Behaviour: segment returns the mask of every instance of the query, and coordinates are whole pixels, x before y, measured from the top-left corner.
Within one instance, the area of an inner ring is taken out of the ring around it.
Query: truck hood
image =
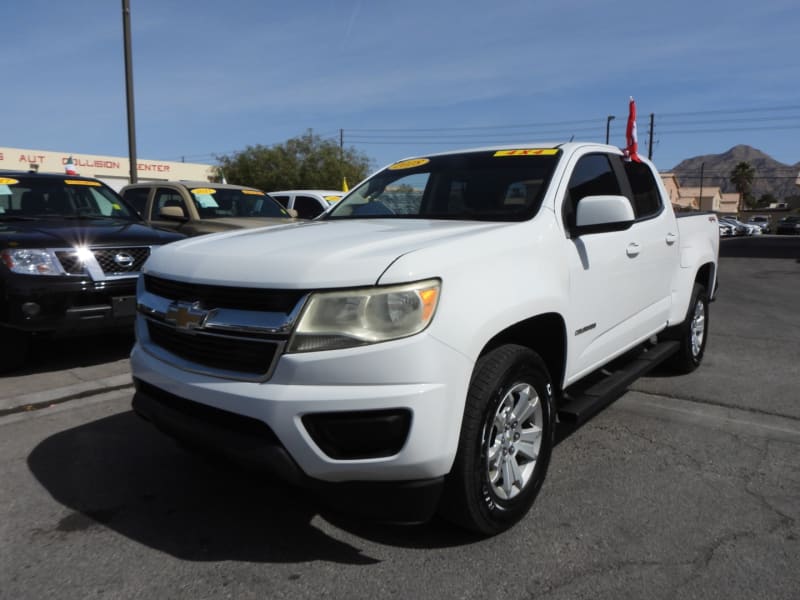
[[[164,247],[152,255],[144,267],[144,272],[185,281],[223,285],[292,289],[329,288],[375,284],[389,265],[399,257],[420,249],[470,236],[469,244],[477,243],[472,237],[476,231],[496,229],[506,224],[500,223],[391,219],[359,219],[306,222],[259,230],[241,230],[192,238]]]
[[[159,245],[168,243],[186,237],[180,234],[155,229],[139,222],[116,219],[102,219],[78,220],[55,218],[42,218],[33,220],[17,221],[0,221],[0,248],[16,247],[21,248],[70,248],[78,246],[118,246]]]

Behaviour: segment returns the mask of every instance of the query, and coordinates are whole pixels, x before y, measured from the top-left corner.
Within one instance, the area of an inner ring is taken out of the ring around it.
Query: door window
[[[182,197],[177,191],[166,188],[158,188],[156,191],[151,212],[151,219],[159,219],[160,210],[164,207],[169,206],[176,206],[181,207],[186,217],[186,211]]]
[[[301,195],[296,195],[294,202],[294,208],[297,212],[300,218],[311,219],[317,216],[323,212],[323,210],[319,202],[315,198]]]
[[[563,217],[568,229],[575,227],[575,215],[578,202],[586,196],[601,195],[621,195],[621,190],[618,180],[607,155],[601,153],[585,155],[579,159],[570,178],[563,205]]]
[[[123,197],[139,214],[144,215],[146,208],[147,200],[149,192],[149,188],[132,188],[124,191]]]
[[[634,211],[637,220],[646,219],[660,214],[662,207],[662,198],[651,169],[645,164],[633,161],[625,161],[624,169],[631,186]]]

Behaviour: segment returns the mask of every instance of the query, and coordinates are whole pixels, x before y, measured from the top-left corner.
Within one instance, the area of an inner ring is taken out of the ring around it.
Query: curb
[[[94,380],[71,385],[18,396],[11,398],[0,398],[0,416],[33,410],[76,399],[134,386],[130,373],[118,375]]]

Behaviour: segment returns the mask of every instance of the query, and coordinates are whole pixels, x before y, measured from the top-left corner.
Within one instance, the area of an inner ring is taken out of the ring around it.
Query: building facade
[[[0,147],[0,169],[21,171],[34,170],[51,173],[66,173],[69,166],[78,175],[94,177],[106,183],[117,191],[129,183],[130,163],[128,157],[103,156],[57,151],[49,151],[4,147]],[[137,159],[137,180],[142,181],[158,181],[177,180],[212,181],[217,175],[217,168],[213,165],[207,164]]]

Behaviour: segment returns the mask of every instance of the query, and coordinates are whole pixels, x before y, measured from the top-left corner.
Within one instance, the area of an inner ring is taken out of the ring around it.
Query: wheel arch
[[[710,300],[712,299],[716,292],[717,283],[716,280],[716,265],[712,262],[708,262],[700,266],[696,274],[694,282],[703,285],[707,291]]]
[[[515,344],[526,347],[537,353],[543,360],[548,370],[555,391],[560,392],[563,381],[566,363],[566,330],[565,323],[561,315],[557,313],[545,313],[524,320],[509,326],[495,335],[485,344],[480,353],[480,357],[500,346],[508,344]]]

